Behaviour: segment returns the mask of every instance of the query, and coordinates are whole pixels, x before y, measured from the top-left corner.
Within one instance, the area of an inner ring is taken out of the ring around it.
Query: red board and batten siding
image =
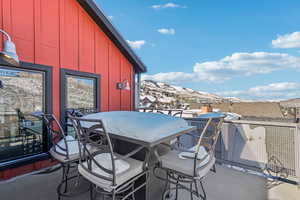
[[[100,99],[101,111],[125,110],[129,110],[133,109],[133,96],[134,90],[128,91],[123,91],[116,89],[117,82],[127,80],[132,83],[134,70],[132,65],[115,45],[78,3],[77,0],[0,0],[0,28],[9,33],[16,45],[18,54],[21,61],[29,62],[53,67],[53,111],[55,115],[59,116],[60,110],[60,68],[64,68],[99,74],[101,75]],[[0,42],[0,46],[2,49],[2,42]],[[1,34],[0,39],[4,40]]]
[[[0,0],[1,4],[0,19],[2,28],[10,34],[16,44],[20,60],[34,63],[48,65],[53,67],[54,75],[53,87],[54,105],[54,114],[59,115],[59,68],[66,68],[86,72],[101,74],[101,111],[118,110],[131,110],[133,101],[131,97],[133,92],[116,90],[116,82],[127,80],[131,83],[133,70],[132,65],[79,4],[74,0],[28,0],[24,1],[16,0]]]

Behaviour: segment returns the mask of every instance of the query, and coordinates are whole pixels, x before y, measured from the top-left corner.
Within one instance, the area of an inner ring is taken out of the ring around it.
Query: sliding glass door
[[[43,124],[41,119],[37,117],[40,113],[44,113],[46,110],[46,86],[45,82],[46,78],[46,73],[42,71],[38,71],[25,69],[0,66],[0,162],[8,161],[36,154],[41,153],[45,150],[45,146],[46,142],[43,133]]]

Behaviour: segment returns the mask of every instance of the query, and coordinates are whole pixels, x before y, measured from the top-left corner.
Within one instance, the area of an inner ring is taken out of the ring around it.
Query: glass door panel
[[[45,108],[45,74],[44,72],[10,68],[5,68],[0,66],[0,162],[14,159],[43,152],[43,124],[41,120],[33,115],[39,112],[44,112]]]
[[[94,78],[89,78],[78,76],[71,75],[67,75],[66,78],[66,104],[67,110],[72,110],[75,112],[80,113],[80,115],[84,115],[90,113],[92,113],[96,111],[96,89],[95,85],[96,83],[96,79]],[[67,126],[67,131],[68,135],[71,135],[75,137],[75,132],[73,126],[68,121]]]

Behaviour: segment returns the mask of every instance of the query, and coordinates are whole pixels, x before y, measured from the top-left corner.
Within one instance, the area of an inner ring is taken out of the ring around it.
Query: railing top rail
[[[225,120],[224,123],[241,124],[257,125],[266,126],[271,126],[284,127],[297,128],[298,126],[298,124],[297,123],[285,122],[277,122],[259,121],[241,120]],[[192,122],[196,122],[199,121],[195,118],[183,118],[186,120]]]
[[[240,120],[225,120],[225,123],[228,123],[243,124],[260,125],[269,126],[288,127],[295,128],[299,127],[297,123],[285,122],[276,122],[260,121],[256,121]]]

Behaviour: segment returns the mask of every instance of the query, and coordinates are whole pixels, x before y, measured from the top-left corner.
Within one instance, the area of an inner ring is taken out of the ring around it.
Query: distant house
[[[162,96],[159,98],[158,97],[158,101],[160,105],[160,107],[165,108],[173,108],[176,104],[176,99],[172,97]]]
[[[104,111],[133,110],[135,103],[135,76],[146,71],[146,67],[115,28],[109,20],[92,0],[0,0],[0,28],[9,34],[16,45],[17,52],[20,61],[20,65],[10,63],[5,60],[0,59],[0,96],[0,138],[4,136],[8,139],[0,139],[0,176],[8,178],[20,173],[22,168],[17,171],[11,167],[18,167],[30,164],[23,169],[36,169],[46,164],[36,162],[49,158],[46,153],[49,148],[46,132],[40,132],[42,136],[38,148],[23,153],[23,148],[18,148],[19,143],[11,144],[6,141],[18,141],[18,133],[18,119],[15,109],[19,109],[26,114],[38,111],[46,113],[53,113],[64,122],[66,110],[70,108],[81,108],[92,109],[99,112]],[[1,35],[0,49],[2,49],[2,41],[6,41],[6,37]],[[6,146],[10,147],[10,149],[1,148]]]
[[[140,103],[141,105],[139,106],[150,108],[155,108],[157,104],[157,99],[155,97],[148,95],[144,96],[141,96],[140,99]]]

